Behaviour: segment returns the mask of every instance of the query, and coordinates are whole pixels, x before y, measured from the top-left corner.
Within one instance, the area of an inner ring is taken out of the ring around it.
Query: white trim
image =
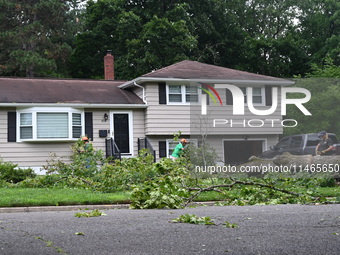
[[[291,85],[295,83],[294,81],[287,80],[281,79],[283,80],[245,80],[223,79],[192,79],[170,78],[159,78],[143,77],[139,77],[135,79],[124,83],[118,86],[120,88],[126,88],[132,86],[134,82],[138,83],[149,82],[167,82],[171,81],[184,82],[189,82],[187,83],[193,82],[202,83],[200,82],[216,84],[217,83],[229,83],[241,85],[252,85],[256,84],[265,85],[277,85],[286,86]]]
[[[186,102],[186,86],[191,86],[193,85],[182,83],[167,83],[166,86],[166,99],[167,105],[200,105],[201,103],[201,94],[202,96],[201,90],[197,88],[197,90],[198,102]],[[181,102],[170,102],[169,97],[169,86],[181,86],[181,94],[180,92],[181,98]],[[196,87],[198,87],[197,85]]]
[[[85,130],[85,122],[84,111],[83,109],[79,109],[67,107],[32,107],[28,108],[18,108],[17,111],[17,117],[16,115],[17,121],[16,129],[17,137],[17,142],[49,142],[53,141],[58,142],[71,141],[75,141],[80,138],[73,138],[72,121],[72,113],[77,113],[81,114],[81,134],[84,134]],[[68,138],[37,138],[37,113],[68,113]],[[28,139],[21,139],[20,132],[20,126],[21,128],[20,119],[20,113],[32,113],[32,138]]]
[[[172,139],[166,139],[166,157],[169,158],[170,158],[171,155],[169,153],[170,148],[169,144],[172,143],[176,143],[176,145],[179,144],[179,141],[175,141]]]
[[[176,143],[176,145],[180,143],[180,141],[175,141],[172,139],[166,139],[166,154],[167,156],[165,157],[170,158],[171,154],[170,156],[169,152],[170,146],[169,148],[169,143]],[[197,147],[197,139],[190,139],[184,138],[188,141],[187,142],[196,144]]]
[[[114,125],[113,120],[114,122],[113,114],[128,114],[129,126],[129,147],[130,151],[127,153],[122,153],[122,156],[134,157],[134,148],[133,143],[134,139],[133,126],[133,111],[119,110],[111,110],[110,113],[110,138],[111,136],[114,140]]]
[[[253,101],[253,105],[256,106],[266,106],[266,101],[265,88],[264,86],[260,86],[258,87],[253,87],[256,88],[260,88],[261,90],[261,103],[254,103],[254,99]],[[247,87],[246,87],[240,86],[242,87],[239,87],[242,91],[243,92],[242,88],[246,90],[246,94],[243,94],[247,97],[245,98],[248,98],[247,89]],[[248,104],[248,100],[246,100],[245,105],[246,107]],[[253,89],[253,93],[254,94],[254,91]],[[255,96],[253,95],[253,97]]]

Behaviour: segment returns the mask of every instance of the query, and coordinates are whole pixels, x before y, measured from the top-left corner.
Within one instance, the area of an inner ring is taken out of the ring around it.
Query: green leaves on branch
[[[188,214],[181,215],[181,216],[177,218],[172,220],[172,222],[177,223],[187,223],[191,224],[208,225],[215,225],[214,221],[209,216],[199,217],[197,215],[193,214],[186,213]]]
[[[189,195],[189,191],[184,186],[190,182],[189,174],[190,175],[189,171],[183,166],[183,161],[175,162],[169,159],[164,159],[160,162],[155,164],[154,166],[158,174],[154,178],[134,186],[131,194],[133,201],[131,204],[131,208],[136,209],[166,208],[181,208],[184,206],[185,202]]]
[[[193,214],[185,213],[187,214],[181,215],[177,218],[172,220],[173,223],[186,223],[190,224],[207,225],[216,225],[216,224],[213,219],[209,216],[198,217],[197,215]],[[235,223],[230,223],[227,221],[225,221],[223,225],[224,227],[229,228],[239,228],[239,226]]]
[[[87,217],[97,217],[106,215],[106,214],[102,212],[97,209],[94,210],[90,212],[75,213],[74,216],[78,218]]]
[[[96,175],[96,180],[97,184],[95,189],[102,192],[112,192],[124,190],[131,190],[133,185],[141,184],[153,178],[157,175],[157,170],[154,166],[154,160],[153,156],[145,149],[140,151],[139,157],[129,158],[123,158],[121,161],[119,160],[114,161],[113,164],[105,164],[101,167],[101,171]]]

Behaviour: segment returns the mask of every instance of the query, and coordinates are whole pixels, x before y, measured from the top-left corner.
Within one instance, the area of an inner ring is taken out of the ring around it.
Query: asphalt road
[[[340,254],[340,205],[274,205],[272,206],[215,206],[191,208],[180,210],[137,210],[121,209],[101,210],[106,216],[86,218],[75,218],[75,211],[47,212],[30,212],[0,213],[0,255],[31,255],[68,254],[72,255],[139,254],[269,254],[309,254]],[[185,213],[195,214],[200,217],[209,216],[215,220],[216,225],[197,225],[181,223],[172,223],[172,219],[176,218]],[[227,228],[222,225],[226,221],[237,224],[240,228]]]

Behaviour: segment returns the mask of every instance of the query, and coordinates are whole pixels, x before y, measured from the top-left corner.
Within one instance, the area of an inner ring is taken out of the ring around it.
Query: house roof
[[[180,62],[143,75],[135,79],[136,80],[126,82],[119,87],[125,88],[133,84],[133,82],[140,82],[140,83],[148,81],[157,80],[161,81],[164,80],[173,80],[180,79],[184,80],[201,81],[208,82],[210,81],[215,82],[248,83],[254,82],[256,83],[288,85],[294,83],[288,80],[264,75],[257,74],[218,66],[207,64],[202,63],[195,61],[184,60]]]
[[[38,104],[77,104],[116,105],[144,105],[143,101],[139,97],[129,90],[123,90],[117,87],[123,83],[123,81],[89,80],[63,79],[47,79],[25,78],[0,78],[0,104],[27,104],[31,103]]]

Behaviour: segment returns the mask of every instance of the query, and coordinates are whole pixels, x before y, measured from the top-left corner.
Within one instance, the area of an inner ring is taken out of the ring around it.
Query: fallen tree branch
[[[91,186],[93,185],[93,182],[89,181],[77,176],[73,175],[71,175],[71,177],[82,181],[87,184]]]
[[[204,187],[185,187],[190,191],[197,191],[196,193],[189,198],[185,204],[185,206],[186,206],[201,194],[202,192],[215,191],[219,192],[224,193],[216,188],[231,188],[236,185],[238,184],[242,185],[259,186],[265,188],[267,188],[287,194],[299,197],[303,196],[307,196],[306,195],[275,187],[275,186],[268,184],[259,183],[250,181],[242,181],[231,179],[234,183],[227,184],[213,185],[208,187],[202,188]],[[316,197],[311,197],[312,199],[316,199]]]

